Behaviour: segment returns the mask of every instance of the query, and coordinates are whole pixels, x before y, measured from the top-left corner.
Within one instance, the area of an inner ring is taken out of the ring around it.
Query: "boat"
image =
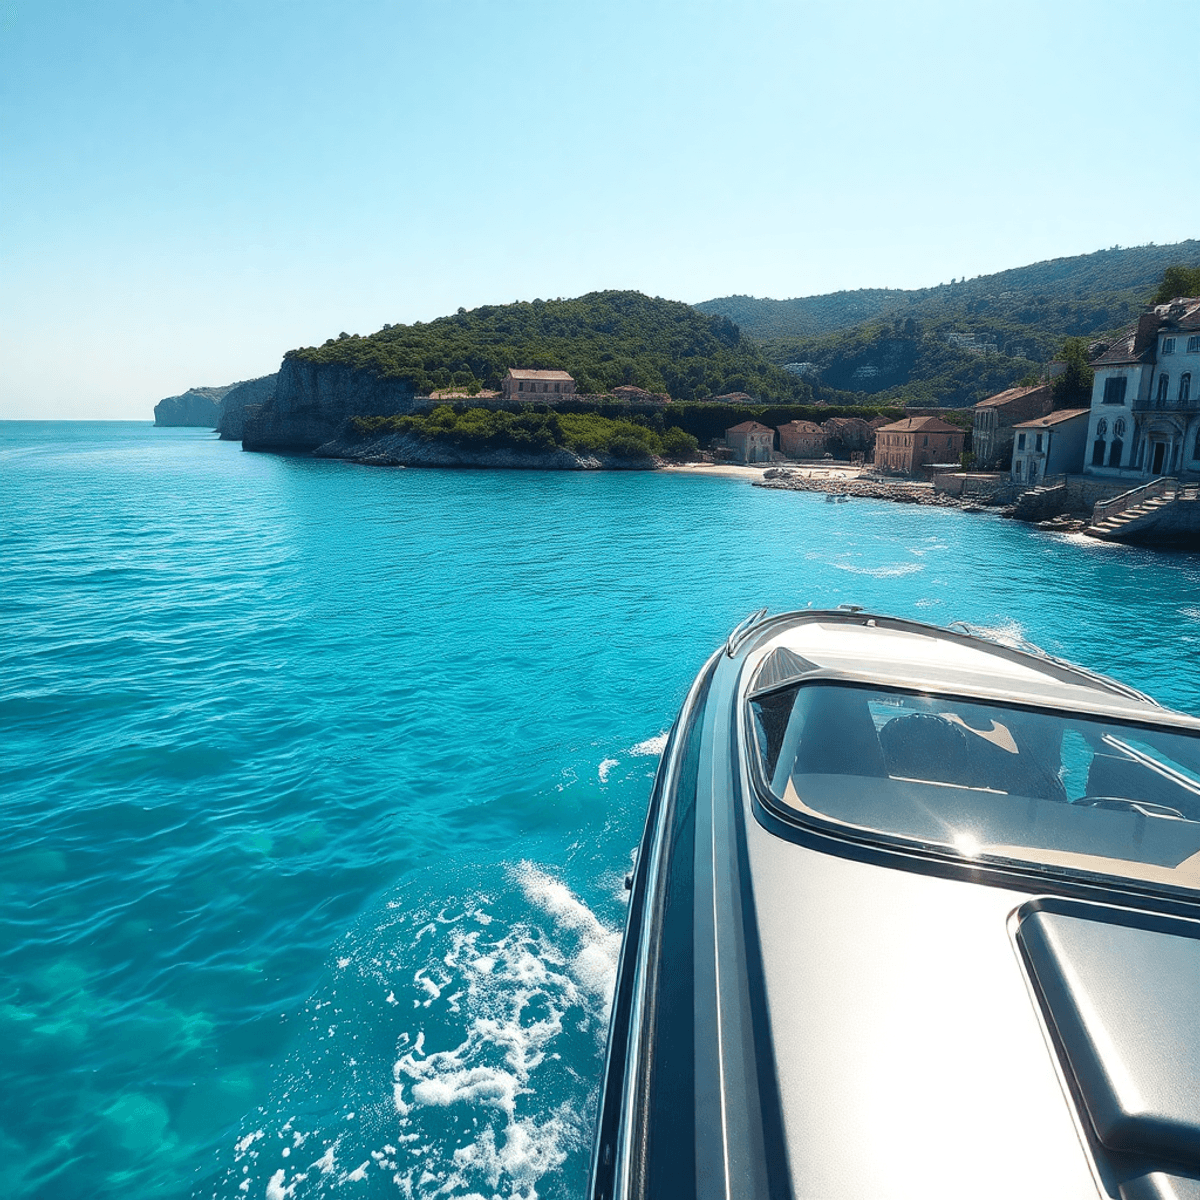
[[[827,493],[825,498],[827,503],[844,503],[848,501],[850,497],[848,495],[840,493],[834,493]]]
[[[1022,645],[1005,644],[966,626],[943,628],[847,607],[749,617],[708,660],[688,691],[660,763],[632,878],[612,1011],[589,1186],[590,1200],[781,1198],[828,1200],[1017,1197],[1045,1200],[1198,1200],[1200,1188],[1200,720],[1162,707],[1134,688]]]

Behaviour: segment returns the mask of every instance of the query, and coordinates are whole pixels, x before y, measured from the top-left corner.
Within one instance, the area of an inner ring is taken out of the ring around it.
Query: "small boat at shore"
[[[634,875],[612,1013],[590,1184],[590,1200],[763,1197],[880,1200],[891,1197],[1173,1200],[1200,1199],[1200,719],[1167,710],[1133,688],[1036,651],[1000,644],[964,627],[946,629],[846,608],[749,617],[703,667],[685,699],[659,766]]]
[[[835,493],[831,492],[826,494],[825,498],[827,503],[846,503],[850,498],[848,495],[841,493]]]

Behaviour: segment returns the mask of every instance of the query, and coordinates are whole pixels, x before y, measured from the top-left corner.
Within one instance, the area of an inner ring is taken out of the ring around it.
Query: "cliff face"
[[[262,405],[269,401],[275,393],[278,373],[276,373],[234,385],[225,395],[220,405],[220,414],[217,426],[221,440],[242,440],[244,433],[244,418],[246,405]]]
[[[222,387],[195,387],[180,395],[165,398],[155,405],[154,412],[156,426],[216,428],[220,415],[220,402],[234,385],[227,385]]]
[[[437,441],[428,441],[409,434],[387,434],[380,437],[358,438],[344,435],[321,445],[314,452],[317,457],[340,458],[372,466],[444,467],[474,467],[499,469],[576,470],[652,470],[660,464],[651,456],[632,460],[614,458],[610,456],[580,455],[562,446],[543,453],[527,453],[511,449],[471,449]]]
[[[413,411],[415,395],[411,385],[397,380],[383,380],[367,371],[355,370],[343,364],[318,364],[288,356],[281,365],[273,394],[257,407],[247,410],[244,416],[243,445],[246,450],[277,449],[310,451],[334,438],[348,417],[405,414]]]

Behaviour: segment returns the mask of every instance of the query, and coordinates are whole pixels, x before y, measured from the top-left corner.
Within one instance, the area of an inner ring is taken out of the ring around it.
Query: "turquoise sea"
[[[853,603],[943,623],[963,618],[1113,674],[1178,707],[1200,712],[1200,559],[1102,545],[973,514],[760,490],[740,481],[667,475],[394,470],[244,452],[207,431],[157,429],[141,423],[0,423],[0,1197],[574,1197],[582,1194],[628,870],[665,731],[702,660],[749,611]]]

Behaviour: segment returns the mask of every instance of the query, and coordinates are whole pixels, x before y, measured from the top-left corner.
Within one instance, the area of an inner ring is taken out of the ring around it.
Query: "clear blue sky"
[[[783,297],[869,286],[915,287],[1103,247],[1180,240],[1200,233],[1200,134],[1194,107],[1200,4],[1155,9],[1107,0],[742,0],[741,4],[653,0],[0,0],[0,417],[145,417],[164,394],[272,372],[287,348],[479,305],[620,287],[691,301],[738,292]]]

